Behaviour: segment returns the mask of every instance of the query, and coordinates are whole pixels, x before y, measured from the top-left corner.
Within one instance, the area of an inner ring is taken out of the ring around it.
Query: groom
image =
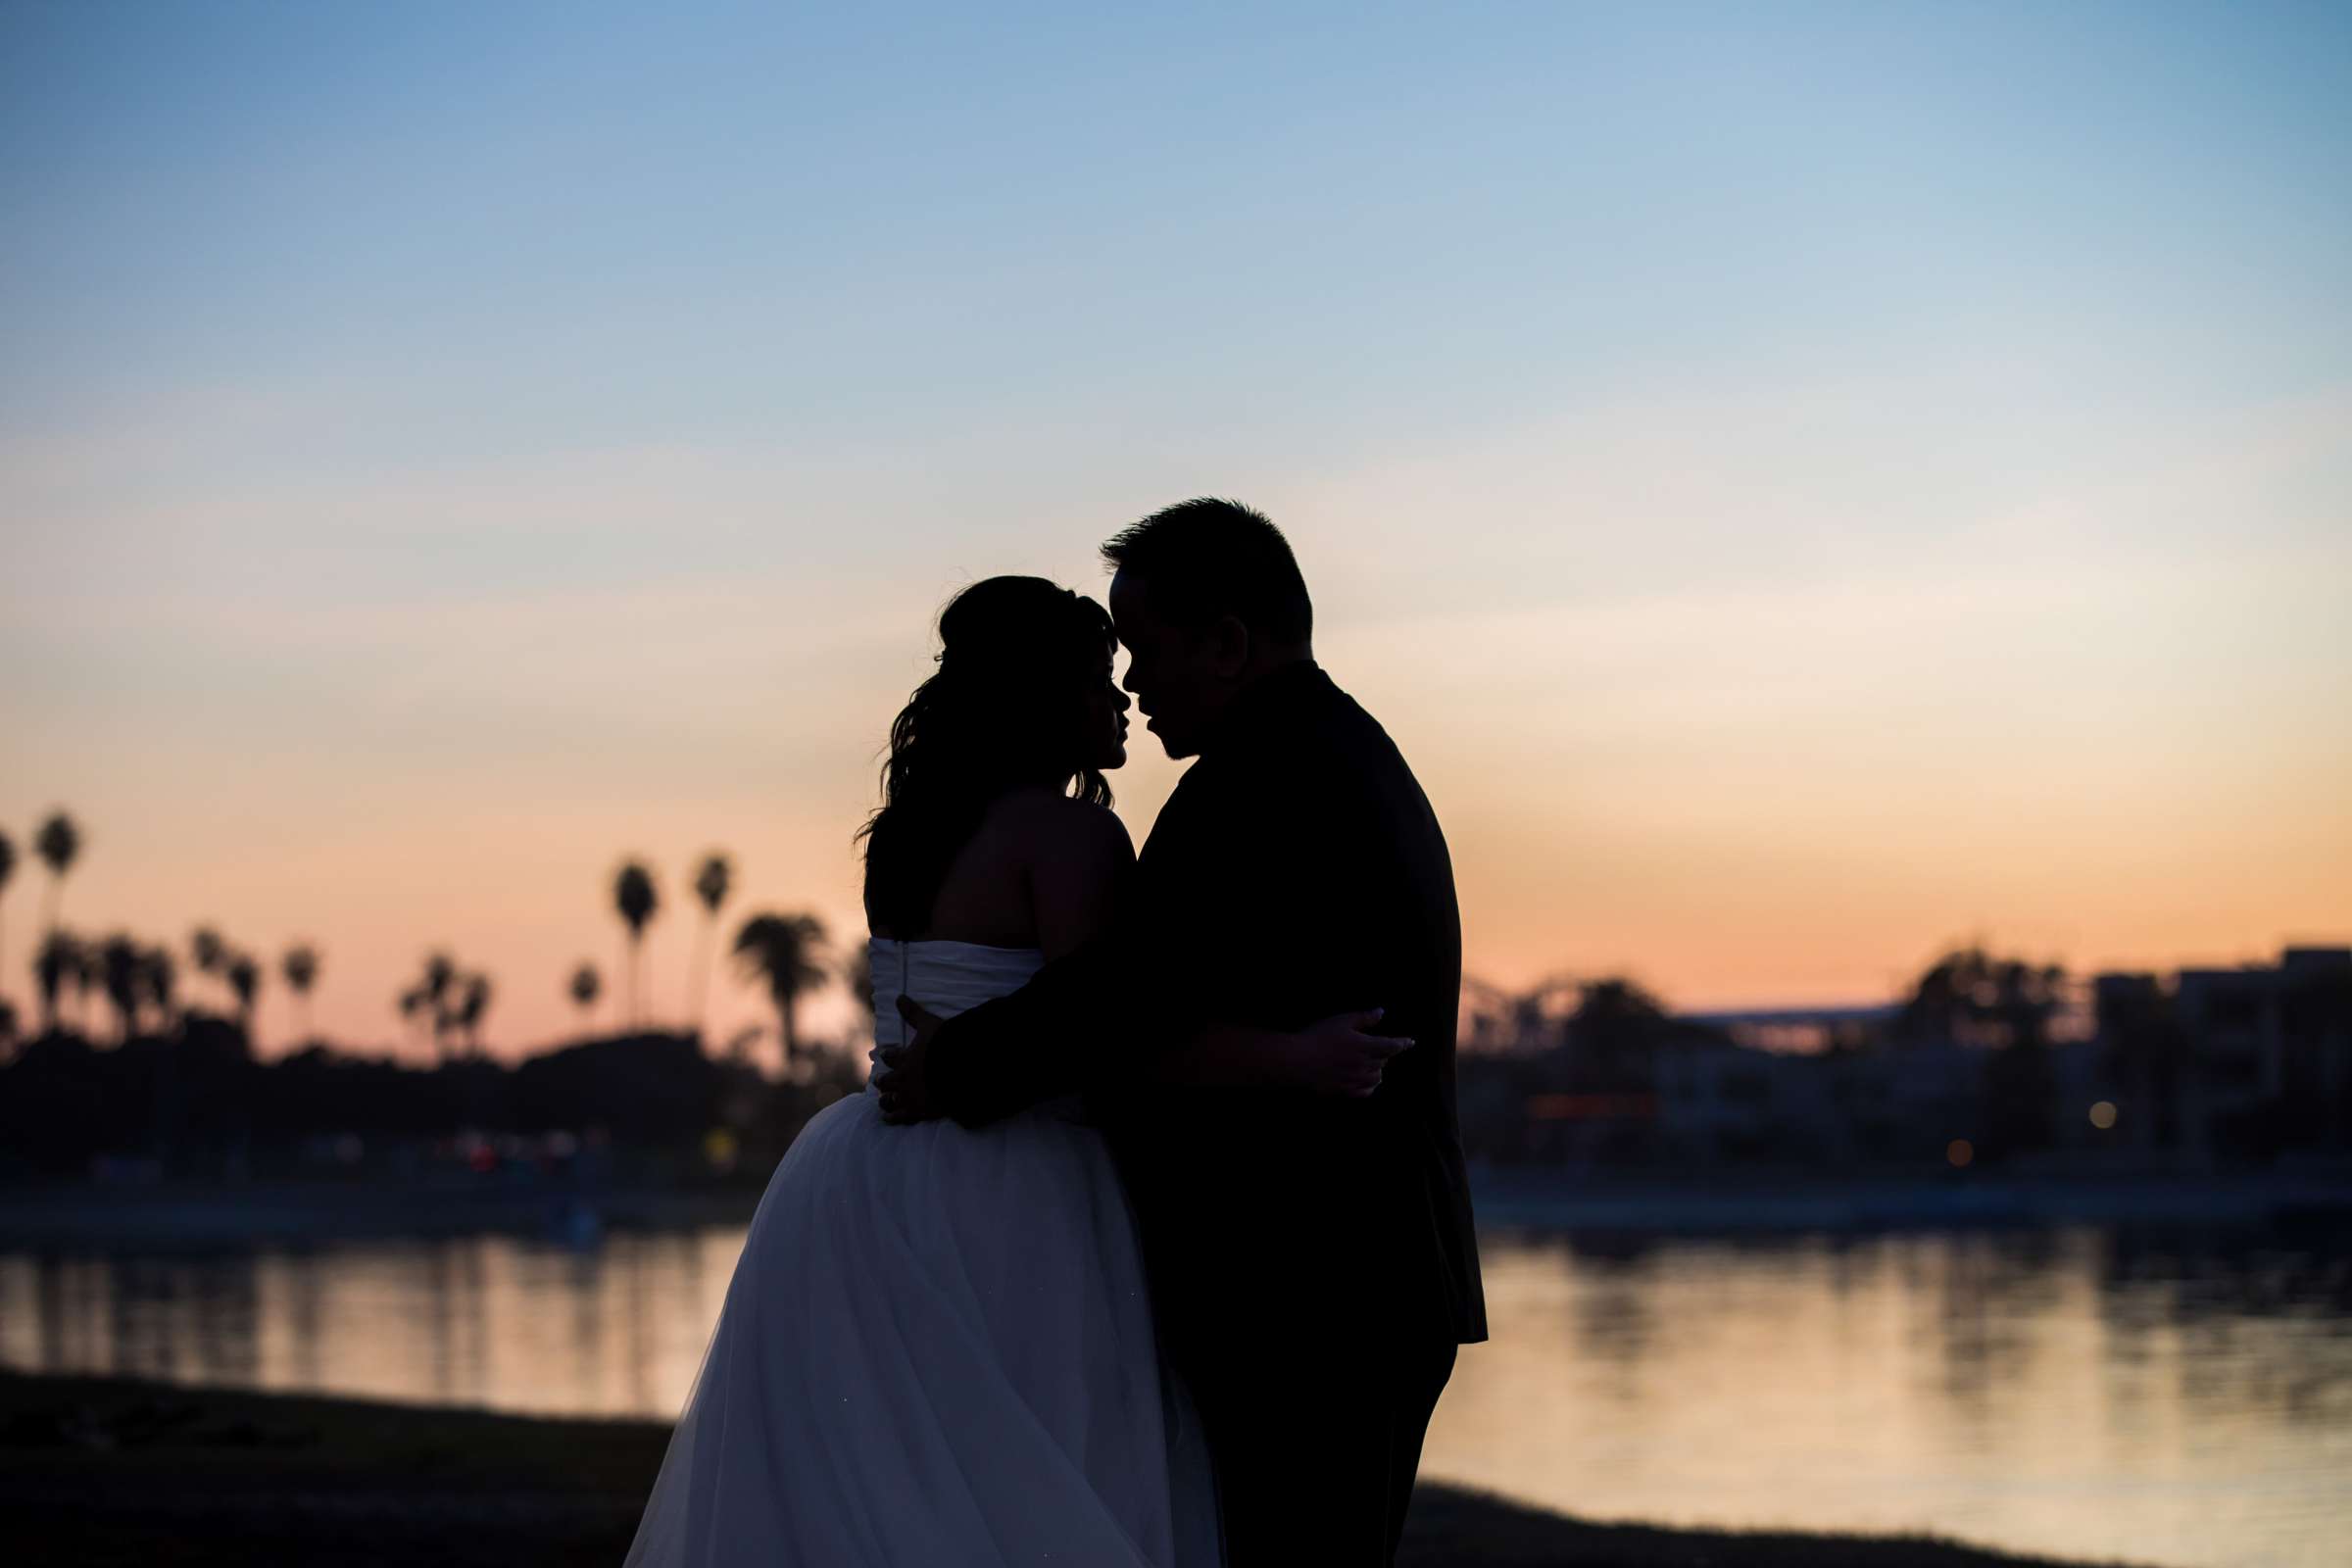
[[[1088,1091],[1136,1207],[1164,1348],[1196,1399],[1217,1470],[1229,1566],[1391,1563],[1401,1531],[1426,1426],[1461,1344],[1486,1338],[1483,1298],[1455,1111],[1453,1048],[1459,988],[1459,923],[1447,849],[1427,800],[1387,733],[1315,664],[1310,601],[1291,549],[1269,518],[1234,502],[1195,499],[1151,515],[1107,542],[1110,612],[1131,661],[1123,682],[1171,758],[1196,757],[1142,848],[1132,897],[1110,935],[1043,970],[1021,991],[940,1023],[901,998],[915,1036],[889,1060],[898,1120],[944,1114],[975,1127],[1072,1090]],[[1178,1088],[1149,1078],[1152,1055],[1212,1020],[1289,1029],[1375,1004],[1387,1008],[1381,1032],[1411,1039],[1369,1098],[1319,1098],[1292,1091]]]

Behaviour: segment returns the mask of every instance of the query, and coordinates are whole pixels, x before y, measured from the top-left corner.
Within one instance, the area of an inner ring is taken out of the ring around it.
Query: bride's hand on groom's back
[[[1299,1031],[1279,1035],[1275,1060],[1278,1080],[1286,1085],[1327,1095],[1367,1098],[1378,1089],[1387,1062],[1415,1044],[1411,1038],[1383,1036],[1371,1032],[1385,1014],[1383,1008],[1335,1014]]]

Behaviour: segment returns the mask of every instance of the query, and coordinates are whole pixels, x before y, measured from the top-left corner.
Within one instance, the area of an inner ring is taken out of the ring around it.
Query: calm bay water
[[[1486,1251],[1494,1343],[1466,1349],[1431,1434],[1424,1471],[1592,1517],[1744,1526],[1934,1531],[2017,1549],[2162,1564],[2259,1568],[2352,1563],[2352,1265],[2331,1242],[2263,1233],[2073,1231],[1731,1241],[1489,1237]],[[557,1413],[671,1416],[687,1394],[742,1241],[739,1228],[614,1236],[588,1251],[495,1236],[181,1257],[0,1253],[0,1363],[26,1370],[102,1372]]]

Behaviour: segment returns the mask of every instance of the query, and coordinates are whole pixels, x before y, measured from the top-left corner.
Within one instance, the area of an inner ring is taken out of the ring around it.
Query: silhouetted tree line
[[[455,1133],[600,1129],[617,1141],[656,1147],[699,1140],[717,1127],[770,1143],[863,1075],[855,1062],[802,1041],[797,1003],[834,976],[824,928],[813,916],[766,910],[746,917],[727,948],[741,978],[763,989],[775,1010],[786,1081],[771,1085],[748,1066],[751,1028],[705,1054],[700,1031],[734,866],[722,852],[704,856],[689,886],[703,910],[686,976],[685,1033],[645,1025],[642,939],[662,908],[659,880],[644,859],[625,858],[608,885],[623,938],[624,1016],[619,1030],[510,1067],[484,1057],[483,1030],[498,991],[490,975],[432,951],[393,1004],[430,1068],[342,1054],[315,1037],[307,1010],[324,959],[307,941],[282,953],[276,969],[300,1012],[299,1051],[274,1064],[256,1061],[249,1042],[267,965],[209,925],[192,932],[186,971],[170,949],[122,933],[83,938],[60,924],[63,885],[84,849],[80,828],[61,810],[37,827],[32,852],[50,872],[45,932],[30,963],[41,1022],[32,1040],[13,1004],[0,1008],[0,1172],[71,1171],[105,1153],[155,1159],[172,1167],[265,1158],[321,1133],[416,1141]],[[1670,1008],[1633,979],[1550,981],[1517,997],[1489,992],[1458,1063],[1460,1120],[1468,1153],[1500,1165],[1592,1160],[1654,1164],[1690,1152],[1670,1111],[1676,1087],[1706,1076],[1712,1096],[1765,1105],[1786,1063]],[[1750,1161],[1919,1157],[1922,1112],[1890,1113],[1886,1086],[1932,1065],[1945,1083],[1944,1111],[1974,1160],[2034,1154],[2062,1142],[2054,1027],[2073,998],[2066,972],[1967,945],[1936,958],[1887,1015],[1831,1038],[1825,1063],[1838,1076],[1824,1110],[1718,1119],[1709,1152]],[[2096,999],[2097,1073],[2127,1111],[2132,1148],[2252,1158],[2346,1144],[2352,1125],[2352,970],[2322,965],[2284,989],[2264,1028],[2286,1033],[2278,1083],[2218,1102],[2210,1093],[2220,1073],[2153,977],[2103,977]],[[562,982],[590,1035],[607,986],[594,961],[580,960]],[[861,950],[839,971],[861,1005],[872,1005]],[[0,895],[17,869],[16,845],[0,832]]]
[[[323,1138],[353,1135],[377,1155],[394,1149],[422,1150],[462,1132],[598,1136],[625,1149],[691,1150],[721,1128],[749,1151],[778,1152],[814,1111],[862,1083],[862,1065],[845,1053],[827,1053],[812,1075],[777,1083],[738,1061],[713,1060],[693,1035],[651,1032],[585,1041],[512,1064],[470,1055],[425,1067],[314,1046],[275,1061],[257,1061],[234,1019],[191,1010],[169,1036],[140,1036],[108,1048],[60,1029],[34,1039],[0,1070],[0,1174],[16,1178],[76,1176],[104,1158],[152,1161],[160,1174],[199,1177],[291,1169]]]
[[[255,1013],[269,967],[209,923],[191,932],[184,966],[172,948],[122,932],[85,938],[61,924],[62,886],[84,847],[80,828],[62,810],[42,822],[31,843],[51,875],[44,933],[30,965],[38,1027],[0,998],[0,1175],[70,1174],[111,1155],[176,1172],[255,1168],[327,1135],[412,1147],[459,1134],[568,1132],[643,1147],[697,1146],[717,1130],[747,1149],[777,1148],[817,1108],[863,1079],[849,1054],[802,1038],[797,1004],[832,977],[824,927],[811,915],[760,910],[743,921],[729,949],[743,979],[761,988],[775,1009],[787,1082],[770,1082],[747,1063],[757,1028],[737,1032],[713,1060],[700,1040],[721,911],[734,884],[732,860],[715,851],[701,858],[691,887],[705,913],[686,977],[690,1031],[648,1027],[642,981],[642,939],[662,906],[656,874],[641,858],[624,860],[611,880],[612,908],[623,928],[628,1018],[622,1029],[510,1065],[486,1057],[482,1033],[498,992],[491,975],[435,950],[395,996],[393,1008],[431,1066],[347,1054],[317,1038],[308,1007],[325,961],[316,945],[298,941],[280,956],[276,969],[298,1010],[298,1050],[276,1061],[258,1060],[253,1049]],[[567,973],[562,987],[592,1032],[604,978],[585,960]],[[0,832],[0,895],[17,869],[16,844]],[[859,1002],[871,1006],[859,973],[851,970]]]
[[[42,1034],[70,1027],[91,1036],[93,1004],[102,1001],[114,1008],[116,1042],[172,1031],[180,1004],[180,968],[172,951],[121,932],[95,939],[66,929],[61,920],[63,884],[84,847],[81,829],[60,809],[44,819],[33,836],[34,851],[51,872],[42,939],[31,967]],[[730,950],[743,979],[763,988],[776,1010],[787,1073],[802,1067],[797,1002],[830,978],[826,932],[815,916],[767,910],[752,914],[738,930]],[[417,1042],[445,1061],[455,1041],[470,1055],[482,1054],[481,1032],[497,992],[493,978],[437,950],[425,956],[416,978],[397,992],[395,1008]],[[611,902],[625,934],[621,970],[628,982],[625,1029],[649,1030],[642,981],[642,945],[646,930],[662,909],[656,872],[639,858],[622,861],[611,881]],[[192,934],[188,952],[195,973],[213,979],[248,1039],[268,968],[258,956],[228,942],[216,927],[201,924]],[[700,859],[691,887],[706,915],[693,943],[684,1009],[697,1031],[706,1012],[718,916],[734,886],[731,858],[713,850]],[[283,953],[277,968],[299,1011],[298,1043],[316,1044],[309,1003],[324,962],[316,945],[298,941]],[[593,962],[583,960],[568,973],[564,989],[590,1026],[605,983]],[[14,1004],[0,996],[0,1056],[32,1030]],[[15,841],[0,830],[0,913],[17,864]],[[729,1044],[740,1058],[754,1035],[740,1033]],[[5,927],[0,925],[0,975],[5,975]]]

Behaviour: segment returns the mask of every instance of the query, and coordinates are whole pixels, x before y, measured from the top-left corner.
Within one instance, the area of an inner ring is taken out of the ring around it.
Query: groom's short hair
[[[1157,612],[1180,624],[1204,625],[1229,612],[1257,634],[1283,645],[1304,645],[1311,637],[1313,606],[1288,541],[1267,515],[1239,502],[1200,497],[1168,507],[1123,529],[1101,548],[1113,570],[1130,570],[1151,584],[1151,601]]]

